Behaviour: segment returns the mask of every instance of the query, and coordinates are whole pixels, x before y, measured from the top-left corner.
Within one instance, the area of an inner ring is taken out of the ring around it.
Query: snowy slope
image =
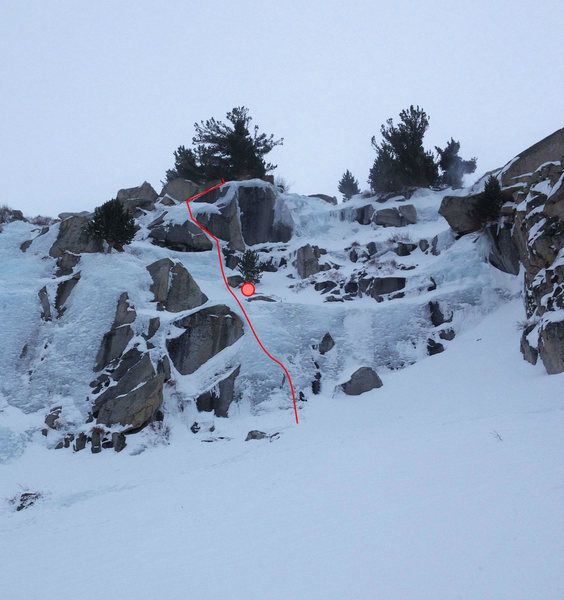
[[[2,489],[6,498],[25,487],[45,493],[45,499],[33,508],[16,513],[5,503],[0,510],[0,563],[2,596],[12,600],[117,597],[126,599],[251,598],[322,600],[392,598],[396,600],[433,599],[559,600],[564,594],[564,578],[561,567],[564,558],[563,467],[563,375],[547,376],[542,367],[524,364],[518,350],[520,301],[511,301],[454,340],[445,353],[383,377],[384,387],[359,397],[317,396],[300,413],[300,426],[293,425],[288,411],[218,420],[216,432],[233,440],[206,444],[177,424],[172,428],[169,446],[160,445],[137,455],[52,452],[36,444],[19,459],[1,467]],[[242,441],[246,431],[256,427],[281,436],[273,441]]]

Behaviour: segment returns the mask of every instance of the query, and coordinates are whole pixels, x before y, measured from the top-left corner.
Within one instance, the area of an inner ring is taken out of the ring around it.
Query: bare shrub
[[[399,242],[408,243],[412,243],[412,239],[410,235],[407,233],[403,233],[397,232],[399,233],[395,233],[388,238],[387,242],[391,244],[394,244]]]
[[[40,500],[44,498],[44,494],[41,492],[33,492],[25,491],[15,495],[7,501],[12,506],[14,506],[16,511],[20,511],[29,508],[34,505]]]

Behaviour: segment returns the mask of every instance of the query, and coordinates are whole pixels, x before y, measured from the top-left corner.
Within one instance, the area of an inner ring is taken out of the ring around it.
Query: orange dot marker
[[[241,289],[241,292],[244,296],[248,297],[252,296],[255,292],[255,286],[251,283],[246,282],[248,283],[244,283]]]

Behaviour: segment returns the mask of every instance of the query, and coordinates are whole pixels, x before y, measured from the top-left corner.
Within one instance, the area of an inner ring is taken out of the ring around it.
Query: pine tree
[[[438,166],[431,152],[426,151],[423,146],[423,137],[429,125],[429,120],[424,110],[419,107],[411,105],[409,109],[402,110],[399,116],[401,122],[395,126],[392,119],[388,119],[385,125],[381,126],[382,143],[377,144],[375,136],[372,137],[372,144],[377,154],[374,164],[370,172],[369,183],[374,192],[393,192],[400,191],[406,187],[427,187],[435,185],[439,182]]]
[[[462,187],[462,179],[464,175],[472,173],[476,171],[477,158],[474,157],[467,161],[462,159],[458,154],[460,147],[460,143],[452,138],[443,149],[436,147],[435,148],[439,156],[439,166],[443,172],[442,179],[443,183],[450,187]]]
[[[262,272],[264,269],[263,264],[260,262],[258,253],[248,249],[243,255],[237,267],[237,268],[246,282],[255,284],[259,283],[262,276]]]
[[[189,179],[195,183],[204,183],[204,176],[201,168],[196,163],[196,158],[192,149],[187,149],[183,146],[181,146],[174,152],[175,162],[174,169],[167,170],[166,175],[167,182],[177,178]]]
[[[269,172],[275,169],[276,165],[265,162],[264,158],[274,147],[283,143],[283,139],[275,140],[273,134],[259,133],[259,127],[255,124],[251,134],[250,127],[251,118],[248,108],[243,106],[234,108],[226,114],[229,125],[212,118],[194,125],[196,133],[192,140],[193,149],[186,149],[181,145],[175,153],[175,168],[167,172],[167,181],[177,177],[184,177],[199,182],[223,179],[228,180],[243,178],[262,178]]]
[[[343,195],[344,200],[349,200],[352,196],[360,193],[358,182],[354,177],[352,173],[347,169],[340,180],[338,185],[338,189]]]
[[[123,251],[123,246],[131,243],[135,235],[136,231],[135,220],[124,208],[120,200],[116,199],[112,199],[95,209],[94,215],[92,221],[88,224],[87,229],[90,234],[99,239],[106,241],[110,248],[114,248],[119,251]]]
[[[504,203],[504,200],[499,181],[495,176],[491,175],[487,180],[484,187],[484,190],[477,205],[477,210],[480,220],[484,223],[497,220],[499,217],[501,208]]]

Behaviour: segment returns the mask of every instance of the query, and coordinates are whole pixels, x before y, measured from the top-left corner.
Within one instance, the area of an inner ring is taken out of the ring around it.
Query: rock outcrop
[[[386,227],[403,227],[417,222],[417,214],[414,205],[403,205],[397,208],[393,208],[383,209],[375,211],[372,218],[372,222],[378,225]]]
[[[477,208],[481,197],[481,193],[465,196],[444,196],[438,213],[445,218],[449,225],[457,234],[462,235],[476,231],[481,228],[481,221],[478,215]]]
[[[225,305],[217,305],[197,312],[174,322],[175,326],[185,331],[177,337],[168,339],[166,343],[169,354],[176,369],[183,375],[191,374],[211,358],[243,336],[243,324],[240,318]]]
[[[196,184],[192,181],[181,178],[177,178],[166,183],[161,192],[160,197],[168,197],[173,199],[177,202],[185,202],[197,194],[203,191],[198,184]]]
[[[350,395],[359,395],[373,389],[382,387],[382,381],[374,370],[369,367],[362,367],[353,373],[348,381],[341,385],[340,387],[345,394]]]
[[[525,302],[527,323],[522,335],[521,348],[525,359],[534,363],[540,357],[549,374],[564,372],[564,342],[561,312],[564,305],[564,128],[523,152],[502,170],[502,182],[519,184],[513,192],[513,215],[507,219],[513,220],[512,239],[524,271]]]
[[[335,345],[335,343],[331,335],[327,332],[324,336],[320,344],[319,345],[319,352],[323,355],[330,351]]]
[[[296,260],[295,263],[299,277],[304,279],[321,271],[327,270],[328,266],[323,265],[319,263],[320,256],[327,252],[319,247],[308,244],[297,250]]]
[[[173,312],[179,312],[195,308],[203,304],[208,300],[190,274],[180,262],[174,263],[168,257],[151,264],[147,268],[153,280],[153,284],[150,288],[154,295],[154,300],[157,304],[158,309]]]
[[[208,251],[213,248],[212,242],[198,226],[188,219],[183,224],[177,224],[165,223],[163,219],[159,219],[149,226],[150,231],[149,236],[153,243],[159,246],[168,248],[175,251],[186,252],[199,252]]]
[[[162,404],[164,375],[156,373],[148,354],[143,354],[141,358],[123,373],[121,373],[116,383],[107,389],[96,399],[93,410],[93,415],[97,418],[97,423],[112,426],[118,424],[127,426],[127,430],[140,428],[150,421]]]
[[[203,196],[202,200],[206,202],[213,202],[217,210],[213,211],[204,210],[196,212],[195,219],[205,228],[218,238],[229,242],[233,250],[244,251],[245,247],[268,242],[276,243],[290,241],[293,229],[293,220],[282,198],[278,195],[275,186],[261,182],[251,182],[244,185],[234,186],[227,184]]]
[[[135,309],[130,304],[128,295],[125,291],[119,298],[112,328],[104,337],[96,361],[95,371],[105,370],[91,385],[97,395],[91,412],[99,424],[108,426],[121,425],[125,427],[125,431],[136,430],[147,424],[153,417],[163,402],[163,383],[170,378],[170,369],[160,367],[156,372],[149,353],[140,351],[136,346],[125,351],[133,336],[133,332],[130,324],[134,322],[137,316]]]
[[[50,256],[57,258],[67,252],[75,254],[100,252],[104,249],[101,241],[88,234],[86,229],[91,218],[84,216],[73,216],[59,223],[59,230],[57,238],[49,252]]]
[[[68,299],[72,291],[80,279],[82,273],[78,272],[72,277],[62,282],[57,286],[57,290],[55,300],[55,308],[58,313],[58,317],[61,317],[66,309],[64,306]]]
[[[125,292],[120,296],[117,304],[116,313],[111,330],[104,335],[96,359],[95,372],[100,371],[106,367],[113,361],[121,357],[129,343],[133,337],[133,330],[129,324],[135,320],[136,316],[135,310],[129,307],[128,296]]]
[[[149,211],[154,209],[156,200],[158,195],[151,185],[146,181],[140,186],[119,190],[116,197],[120,200],[125,209],[136,216],[142,215],[144,211]]]
[[[518,275],[520,267],[519,255],[512,236],[512,227],[508,222],[500,226],[496,224],[486,227],[485,233],[490,242],[489,262],[501,271],[514,275]]]
[[[564,155],[564,128],[561,128],[545,138],[523,151],[516,157],[509,162],[501,171],[501,179],[503,187],[512,185],[517,181],[522,181],[524,174],[528,174],[537,170],[539,166],[552,161],[560,161]]]

